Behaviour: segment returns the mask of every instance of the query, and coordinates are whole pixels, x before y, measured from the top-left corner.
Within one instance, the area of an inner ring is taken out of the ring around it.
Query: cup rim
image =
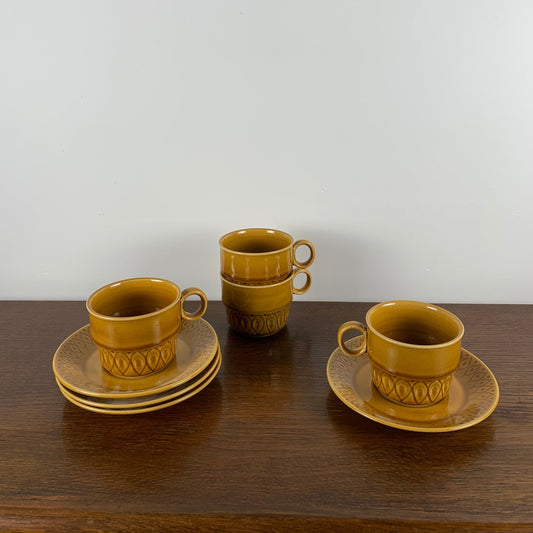
[[[382,302],[373,306],[367,311],[365,320],[368,328],[377,336],[386,341],[396,345],[419,349],[420,350],[432,350],[451,346],[463,338],[465,329],[462,322],[455,314],[440,306],[424,302],[413,300],[389,300],[391,301]],[[450,318],[459,326],[459,333],[452,339],[443,343],[423,345],[403,342],[391,338],[378,331],[371,323],[371,315],[379,308],[402,303],[415,304],[446,314]]]
[[[281,230],[271,228],[257,227],[250,228],[245,228],[229,232],[220,237],[219,242],[220,249],[235,255],[244,255],[257,257],[277,254],[290,248],[293,244],[295,242],[293,237],[289,234]],[[287,237],[290,242],[284,247],[278,248],[278,249],[266,252],[243,252],[229,248],[222,242],[225,240],[236,235],[245,233],[251,231],[260,231],[268,233],[281,235]]]
[[[176,305],[181,300],[181,291],[178,285],[172,281],[161,278],[153,277],[136,277],[134,278],[128,278],[109,283],[94,291],[88,298],[86,302],[86,308],[90,315],[100,319],[121,322],[133,321],[150,317],[161,314]],[[116,317],[100,313],[93,308],[92,302],[97,295],[115,286],[133,282],[135,281],[146,281],[162,283],[173,286],[176,290],[176,296],[173,301],[158,310],[148,313],[131,316]]]

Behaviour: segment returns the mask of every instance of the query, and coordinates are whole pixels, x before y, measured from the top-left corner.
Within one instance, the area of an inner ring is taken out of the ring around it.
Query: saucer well
[[[91,337],[89,325],[82,327],[67,338],[56,351],[52,365],[56,380],[64,387],[79,394],[101,398],[133,398],[165,392],[186,383],[203,371],[216,356],[218,349],[218,339],[216,333],[210,324],[201,318],[193,322],[186,322],[177,338],[176,358],[166,367],[160,371],[146,376],[131,378],[114,376],[102,369],[97,348]]]
[[[382,396],[372,384],[370,362],[366,353],[358,357],[348,357],[337,348],[330,356],[327,366],[327,375],[330,386],[339,399],[349,407],[360,414],[379,423],[399,429],[422,432],[446,432],[459,430],[475,425],[488,417],[496,408],[499,398],[499,389],[496,379],[488,367],[478,358],[466,350],[462,349],[460,364],[454,375],[448,397],[433,406],[423,407],[409,407],[394,403]],[[359,342],[357,337],[347,342]]]
[[[147,404],[141,401],[137,404],[126,405],[106,404],[105,403],[99,404],[90,400],[86,402],[85,398],[69,391],[58,382],[58,386],[61,392],[66,399],[73,404],[83,409],[98,413],[107,414],[117,414],[122,415],[144,413],[160,410],[180,403],[188,399],[197,394],[209,385],[217,375],[220,368],[222,359],[219,351],[214,361],[214,365],[208,373],[202,378],[194,382],[194,386],[189,387],[177,394],[163,394],[159,400],[155,402]]]

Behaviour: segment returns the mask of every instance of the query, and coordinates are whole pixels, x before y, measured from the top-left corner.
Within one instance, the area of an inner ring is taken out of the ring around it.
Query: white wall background
[[[373,301],[404,297],[436,302],[533,302],[533,1],[505,0],[208,0],[182,1],[128,0],[0,1],[0,299],[84,299],[101,284],[131,276],[152,275],[203,288],[211,299],[220,299],[218,237],[239,227],[264,226],[283,229],[316,245],[318,256],[312,268],[313,288],[301,299]]]

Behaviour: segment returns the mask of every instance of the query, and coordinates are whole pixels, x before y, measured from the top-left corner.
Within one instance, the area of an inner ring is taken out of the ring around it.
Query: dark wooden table
[[[463,319],[466,331],[463,345],[490,366],[500,385],[500,404],[492,415],[478,425],[458,432],[430,434],[404,431],[380,425],[350,410],[331,392],[326,375],[326,362],[336,346],[336,329],[348,319],[362,320],[371,303],[293,303],[288,326],[275,337],[254,340],[240,337],[229,330],[221,302],[211,302],[205,318],[217,330],[223,355],[223,365],[216,379],[198,395],[178,405],[157,412],[126,416],[94,414],[68,403],[58,391],[51,368],[53,354],[64,338],[88,322],[83,302],[0,302],[0,530],[27,531],[265,531],[533,531],[533,306],[477,305],[444,305]]]

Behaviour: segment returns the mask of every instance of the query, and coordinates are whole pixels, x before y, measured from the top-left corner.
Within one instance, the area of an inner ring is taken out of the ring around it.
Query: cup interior
[[[146,315],[156,312],[169,306],[180,298],[180,290],[175,284],[159,279],[140,278],[116,282],[101,288],[90,297],[87,304],[89,311],[106,317],[123,318]]]
[[[249,229],[245,230],[241,230],[228,234],[221,238],[220,243],[221,246],[232,252],[246,254],[262,254],[275,252],[283,249],[291,245],[293,239],[287,234],[276,230],[262,229]]]
[[[378,335],[399,343],[420,346],[432,346],[449,343],[462,336],[464,331],[463,325],[457,317],[444,309],[428,304],[418,302],[401,301],[397,302],[388,302],[377,306],[370,310],[367,319],[367,323]]]

